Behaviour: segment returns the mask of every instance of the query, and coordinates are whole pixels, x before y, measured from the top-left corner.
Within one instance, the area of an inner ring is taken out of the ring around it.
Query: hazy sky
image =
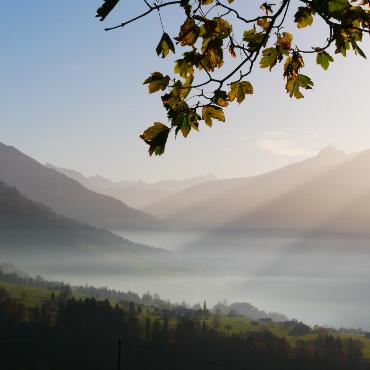
[[[166,155],[160,158],[149,158],[146,145],[139,139],[139,134],[154,121],[167,121],[158,95],[148,95],[142,81],[154,70],[169,70],[156,55],[155,48],[162,33],[157,14],[122,31],[103,32],[104,25],[113,25],[145,8],[142,0],[122,0],[114,14],[103,24],[93,17],[101,1],[91,0],[67,0],[61,1],[39,0],[18,0],[1,2],[0,40],[2,47],[0,55],[0,141],[15,146],[40,161],[75,169],[88,174],[99,174],[115,179],[134,179],[155,180],[165,178],[180,178],[211,172],[221,177],[244,176],[268,170],[312,155],[324,146],[332,145],[347,151],[358,151],[370,147],[370,122],[367,114],[369,103],[369,62],[357,57],[344,58],[337,56],[336,62],[328,72],[324,72],[312,63],[304,71],[315,81],[315,91],[306,93],[306,99],[298,102],[291,99],[285,94],[280,65],[276,74],[261,70],[251,79],[255,86],[255,95],[244,104],[227,109],[227,124],[215,124],[213,129],[203,127],[188,139],[170,140]],[[175,23],[183,20],[183,15],[172,10],[163,13],[166,30],[173,36],[179,31]],[[320,27],[315,31],[301,32],[301,41],[317,40]],[[244,10],[256,8],[261,1],[236,0]],[[370,56],[370,47],[364,48]]]

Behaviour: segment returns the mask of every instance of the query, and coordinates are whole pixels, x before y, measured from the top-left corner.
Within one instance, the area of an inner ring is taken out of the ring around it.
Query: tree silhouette
[[[258,331],[231,333],[209,327],[206,322],[184,317],[174,321],[155,319],[151,322],[149,316],[144,323],[117,305],[113,306],[107,300],[103,301],[92,298],[77,300],[73,298],[59,304],[57,311],[50,322],[45,323],[45,312],[50,302],[44,302],[41,307],[35,307],[29,315],[25,315],[25,306],[7,297],[0,301],[0,341],[2,346],[1,367],[8,370],[63,369],[79,370],[87,368],[93,370],[115,368],[117,352],[117,338],[124,338],[124,354],[125,368],[143,370],[186,370],[190,369],[199,370],[207,369],[212,370],[273,370],[369,370],[369,364],[364,361],[362,344],[358,340],[336,337],[324,332],[293,343],[268,331]]]

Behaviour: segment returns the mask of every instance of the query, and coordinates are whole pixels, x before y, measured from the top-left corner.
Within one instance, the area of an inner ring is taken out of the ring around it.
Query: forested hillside
[[[279,370],[301,369],[306,370],[368,370],[370,366],[363,354],[364,341],[349,336],[337,335],[326,330],[296,332],[294,341],[292,336],[275,334],[272,326],[256,323],[241,330],[233,329],[232,320],[225,325],[226,318],[202,309],[195,315],[183,310],[161,310],[154,306],[148,307],[132,303],[111,304],[108,300],[100,301],[94,298],[74,299],[68,290],[64,289],[57,295],[53,292],[37,306],[28,308],[21,302],[11,298],[7,290],[0,286],[0,341],[4,350],[0,363],[8,370],[65,369],[79,370],[84,369],[98,370],[116,368],[118,356],[118,338],[122,338],[122,368],[140,370],[159,369],[163,370],[178,369],[270,370],[271,368]]]

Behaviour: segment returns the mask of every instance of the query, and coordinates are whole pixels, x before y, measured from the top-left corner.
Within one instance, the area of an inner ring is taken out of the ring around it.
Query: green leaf
[[[336,50],[335,51],[336,54],[340,53],[341,54],[345,57],[347,54],[347,50],[351,49],[350,48],[350,44],[347,37],[341,32],[340,32],[335,35]]]
[[[202,25],[200,28],[200,36],[204,39],[216,39],[214,38],[224,39],[230,35],[232,31],[232,25],[226,20],[220,17],[215,17],[212,19],[208,19],[204,17],[196,16],[194,18],[204,23]]]
[[[298,77],[298,81],[300,86],[305,89],[313,89],[311,88],[315,85],[314,84],[311,79],[307,76],[302,74],[299,74]]]
[[[297,99],[301,99],[305,96],[301,93],[300,88],[303,88],[307,90],[312,88],[314,85],[311,79],[307,76],[302,74],[297,74],[299,75],[294,75],[289,77],[287,81],[286,88],[287,92],[289,93],[290,97],[294,97]]]
[[[202,117],[206,124],[210,127],[212,126],[212,119],[215,119],[221,122],[225,122],[225,116],[223,111],[222,108],[215,106],[210,105],[208,106],[203,107],[202,113]]]
[[[191,126],[186,118],[184,118],[183,123],[180,128],[182,135],[186,138],[189,134],[191,130]]]
[[[175,73],[179,74],[182,78],[186,79],[189,77],[194,75],[194,68],[192,63],[188,62],[184,59],[180,59],[175,61],[174,73]]]
[[[263,42],[265,38],[265,34],[262,32],[257,32],[255,28],[252,28],[252,29],[245,31],[243,35],[243,40],[248,43],[248,49],[252,51],[256,50],[260,47]]]
[[[295,77],[288,79],[286,86],[286,89],[290,96],[290,97],[294,97],[293,96],[297,99],[300,99],[304,98],[303,94],[300,92],[299,87],[298,77],[297,76],[293,76]]]
[[[163,33],[162,37],[156,49],[157,54],[158,56],[161,55],[163,59],[164,58],[168,55],[171,50],[174,54],[175,52],[175,47],[170,37],[167,33]]]
[[[352,46],[356,54],[358,54],[365,59],[367,59],[366,55],[363,51],[358,45],[358,44],[354,42],[353,41]]]
[[[251,83],[247,81],[242,81],[240,82],[235,82],[230,85],[230,91],[228,95],[230,100],[230,101],[234,101],[236,99],[239,104],[240,104],[245,100],[245,96],[248,95],[252,95],[253,93],[253,87]]]
[[[170,128],[163,124],[159,122],[155,122],[154,125],[145,130],[143,134],[140,136],[149,146],[149,151],[150,157],[153,153],[156,155],[161,155],[164,153],[166,144],[170,130]]]
[[[261,68],[268,68],[271,70],[276,65],[279,58],[279,54],[275,47],[271,47],[266,49],[262,52],[262,57],[260,61],[260,64]]]
[[[97,9],[97,12],[96,17],[100,17],[101,18],[100,21],[104,21],[104,20],[114,8],[114,7],[118,4],[119,0],[104,0],[104,2],[101,7]]]
[[[173,122],[175,124],[176,128],[176,136],[179,131],[180,131],[184,137],[187,137],[192,129],[198,131],[199,125],[199,121],[201,118],[196,112],[194,109],[189,109],[178,113],[178,114],[176,118]]]
[[[185,80],[182,86],[179,90],[179,96],[183,99],[185,99],[189,94],[192,89],[192,85],[194,77],[192,76],[194,75],[189,75]]]
[[[300,29],[307,27],[312,25],[313,21],[313,9],[309,7],[299,7],[298,10],[295,15],[295,22],[297,23],[297,27]]]
[[[330,63],[335,61],[334,60],[333,57],[325,51],[321,51],[317,53],[316,61],[318,65],[320,65],[324,70],[328,70]]]
[[[151,76],[146,79],[143,84],[148,84],[149,93],[153,93],[158,91],[160,90],[164,91],[167,87],[171,78],[168,76],[163,76],[160,72],[155,72],[151,74]]]
[[[329,13],[336,14],[342,13],[345,10],[351,7],[350,3],[346,0],[331,0],[329,1],[328,2],[328,7]]]

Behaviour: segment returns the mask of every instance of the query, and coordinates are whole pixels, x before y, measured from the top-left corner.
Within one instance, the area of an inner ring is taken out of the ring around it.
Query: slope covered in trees
[[[267,329],[236,332],[223,331],[216,323],[216,316],[210,321],[201,315],[197,317],[181,316],[170,317],[163,311],[149,311],[145,308],[133,304],[112,306],[108,300],[101,301],[91,298],[77,300],[71,297],[67,290],[58,295],[53,294],[39,306],[28,309],[21,303],[11,299],[6,290],[0,288],[0,322],[1,328],[0,339],[3,350],[1,362],[7,370],[32,369],[107,369],[117,367],[118,349],[118,337],[122,338],[123,368],[143,370],[150,369],[184,369],[267,370],[273,368],[279,370],[301,369],[306,370],[369,370],[369,363],[364,360],[362,342],[350,337],[344,338],[324,330],[306,337],[302,336],[293,342],[286,338],[275,335]]]

